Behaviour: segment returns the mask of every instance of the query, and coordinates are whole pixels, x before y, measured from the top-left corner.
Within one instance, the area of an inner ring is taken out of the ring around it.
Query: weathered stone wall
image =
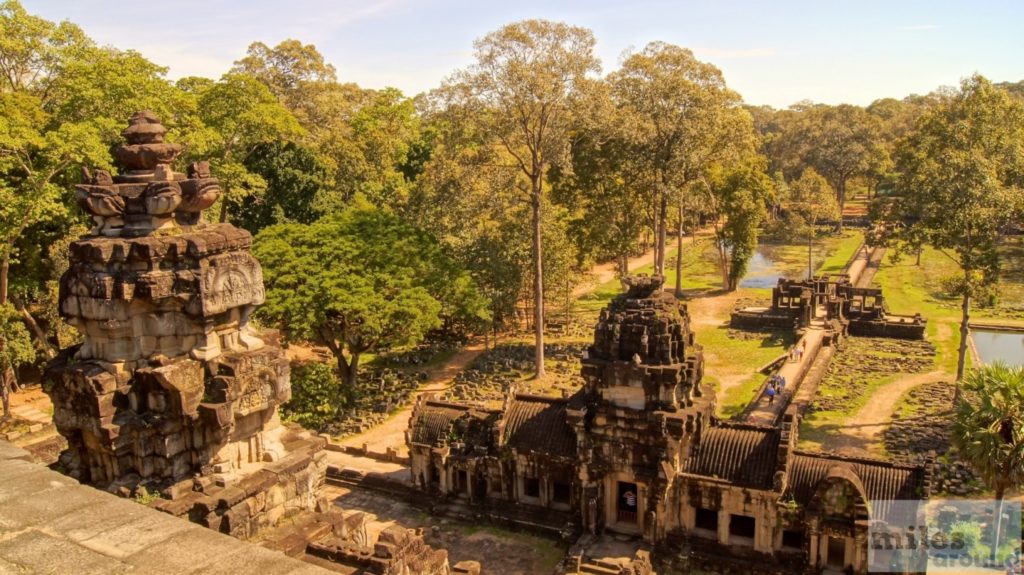
[[[60,280],[59,311],[83,336],[83,344],[64,350],[48,367],[46,389],[54,405],[54,424],[69,443],[59,462],[71,477],[125,495],[160,494],[152,506],[236,537],[247,538],[291,512],[316,508],[318,491],[324,480],[323,439],[291,436],[280,423],[276,408],[291,397],[289,366],[274,332],[254,333],[247,320],[254,309],[264,301],[262,270],[250,252],[252,235],[229,224],[204,223],[200,214],[217,200],[221,190],[205,162],[191,165],[187,175],[172,170],[181,146],[163,142],[164,128],[150,112],[135,114],[123,134],[129,142],[114,152],[123,169],[119,175],[85,172],[75,194],[80,207],[95,220],[95,228],[69,246],[69,267]]]

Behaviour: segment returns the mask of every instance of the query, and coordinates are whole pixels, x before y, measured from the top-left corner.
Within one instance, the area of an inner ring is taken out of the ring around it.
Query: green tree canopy
[[[254,253],[263,265],[268,298],[258,314],[280,327],[290,341],[308,340],[327,346],[335,356],[343,380],[350,385],[356,381],[361,354],[416,343],[429,331],[441,327],[444,321],[481,321],[487,318],[486,303],[468,273],[461,269],[428,234],[407,224],[391,214],[372,207],[354,207],[310,224],[280,224],[264,229],[257,237]]]
[[[773,192],[773,181],[765,172],[768,163],[761,155],[751,155],[742,161],[728,166],[714,165],[708,171],[705,181],[706,196],[705,211],[714,228],[717,248],[724,289],[732,291],[737,288],[757,247],[760,225],[766,214],[766,202]]]
[[[0,309],[0,397],[2,395],[3,419],[10,418],[9,407],[9,394],[12,386],[16,384],[15,371],[21,365],[29,363],[35,359],[36,355],[29,334],[22,321],[21,315],[9,304],[1,304]]]
[[[813,277],[812,246],[819,222],[837,219],[840,215],[839,206],[827,180],[819,174],[812,168],[807,168],[801,175],[799,179],[789,185],[789,196],[786,205],[787,210],[798,217],[807,238],[808,252],[808,278]]]
[[[628,118],[631,153],[644,165],[644,180],[654,206],[657,243],[655,262],[656,273],[664,274],[669,204],[673,202],[683,205],[682,193],[712,162],[725,160],[751,144],[753,134],[748,115],[739,108],[741,100],[738,94],[727,88],[722,72],[713,65],[697,60],[690,50],[661,42],[651,42],[642,51],[629,55],[618,70],[608,76],[613,98]]]
[[[245,74],[229,73],[215,83],[186,81],[188,86],[196,90],[196,112],[203,125],[202,133],[193,135],[189,155],[197,158],[212,159],[213,173],[220,179],[224,192],[221,197],[220,220],[227,221],[228,210],[234,210],[249,196],[263,194],[267,182],[246,168],[245,161],[259,145],[282,139],[286,140],[300,136],[304,132],[294,117],[257,78]]]
[[[965,369],[971,298],[977,288],[995,283],[1000,267],[998,244],[1012,222],[1019,222],[1024,214],[1024,103],[979,75],[963,81],[959,89],[921,118],[914,133],[902,143],[897,153],[896,198],[883,209],[889,236],[901,249],[915,249],[924,242],[940,250],[958,264],[964,274],[961,282],[962,316],[957,377],[962,378]]]
[[[465,113],[464,118],[478,126],[477,135],[486,137],[482,145],[502,146],[505,157],[526,181],[524,194],[532,209],[532,276],[534,283],[535,372],[538,378],[544,375],[543,246],[543,197],[549,168],[566,157],[571,134],[573,101],[590,73],[599,71],[599,63],[593,53],[595,39],[588,29],[544,20],[526,20],[504,26],[475,42],[475,63],[453,75],[439,91],[442,98]]]
[[[235,218],[238,224],[255,234],[265,227],[277,223],[294,222],[308,224],[312,223],[325,213],[324,205],[324,195],[331,186],[330,173],[321,156],[316,151],[295,142],[275,141],[257,144],[245,160],[244,165],[249,172],[262,178],[266,187],[262,194],[251,201],[243,203],[237,207]]]

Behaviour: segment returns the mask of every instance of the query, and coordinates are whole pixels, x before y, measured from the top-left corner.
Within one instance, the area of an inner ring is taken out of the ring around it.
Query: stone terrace
[[[280,575],[326,575],[331,572],[276,552],[243,542],[119,497],[94,489],[49,469],[30,462],[29,453],[0,440],[0,575],[11,573],[74,573],[81,575],[144,573],[148,575],[201,573],[207,575],[247,572]]]

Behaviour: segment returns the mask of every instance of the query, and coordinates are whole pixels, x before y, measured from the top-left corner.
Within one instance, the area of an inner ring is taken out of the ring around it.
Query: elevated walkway
[[[157,575],[261,573],[279,575],[329,575],[330,571],[242,541],[79,483],[45,467],[31,462],[29,453],[0,440],[0,573],[42,573],[88,575],[135,573]]]

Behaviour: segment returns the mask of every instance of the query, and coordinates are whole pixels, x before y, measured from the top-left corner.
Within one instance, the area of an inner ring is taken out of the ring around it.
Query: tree
[[[255,77],[266,85],[277,98],[294,113],[310,105],[310,91],[320,86],[337,82],[335,67],[327,62],[313,44],[303,45],[299,40],[287,39],[272,48],[261,42],[254,42],[248,47],[246,56],[235,63],[231,71]],[[301,120],[315,120],[316,116],[301,115],[297,113]]]
[[[559,170],[554,174],[553,199],[561,205],[571,207],[569,228],[581,258],[595,260],[614,259],[619,275],[627,274],[628,260],[635,250],[645,224],[643,185],[636,156],[632,154],[629,144],[618,134],[605,135],[596,130],[584,132],[573,145],[571,170]]]
[[[1012,221],[1020,221],[1024,210],[1024,104],[977,74],[962,82],[959,90],[922,117],[915,132],[899,147],[896,164],[897,175],[895,199],[884,208],[888,237],[901,251],[909,251],[926,242],[957,263],[962,272],[959,291],[962,313],[958,358],[957,381],[964,376],[972,294],[997,281],[1000,268],[999,243]]]
[[[4,30],[0,47],[0,217],[0,302],[8,301],[10,269],[23,254],[39,251],[39,245],[61,237],[74,221],[66,191],[84,165],[109,169],[109,147],[119,141],[125,118],[139,109],[150,109],[167,120],[187,111],[187,103],[163,77],[165,71],[135,52],[95,46],[76,25],[65,22],[58,24],[27,14],[17,1],[0,2],[0,29]],[[49,237],[26,239],[31,231],[50,223]],[[18,277],[31,277],[30,270],[19,270]],[[172,130],[171,137],[179,135],[179,130]],[[36,286],[21,286],[27,291]],[[32,262],[38,268],[41,262]]]
[[[442,89],[448,100],[468,111],[471,120],[484,126],[479,133],[494,139],[507,153],[516,169],[528,180],[527,195],[532,211],[532,250],[534,289],[535,370],[537,378],[544,375],[543,331],[544,327],[543,285],[542,209],[545,184],[549,167],[565,155],[570,134],[570,115],[573,99],[589,73],[598,71],[599,65],[593,54],[595,41],[591,32],[583,28],[542,20],[527,20],[507,25],[475,42],[475,64],[447,79]]]
[[[705,179],[706,191],[706,211],[714,228],[717,251],[724,289],[730,291],[736,290],[757,247],[759,228],[766,214],[766,202],[772,192],[773,182],[765,172],[768,163],[762,156],[754,155],[732,166],[713,166]]]
[[[404,169],[414,144],[419,140],[419,123],[413,101],[394,88],[387,88],[382,90],[368,92],[364,104],[355,111],[350,121],[353,143],[359,152],[360,168],[359,179],[361,183],[358,189],[364,196],[376,205],[402,212],[408,200],[411,173],[407,174]]]
[[[196,112],[204,128],[201,134],[193,134],[189,153],[192,157],[214,159],[212,163],[214,174],[220,179],[223,191],[220,209],[220,222],[227,221],[229,208],[236,208],[247,197],[263,193],[267,184],[264,179],[246,169],[245,162],[259,145],[298,137],[304,132],[294,117],[274,96],[266,86],[254,77],[244,74],[231,73],[224,76],[216,83],[198,82],[188,79],[179,82],[180,86],[196,89]]]
[[[239,205],[236,211],[237,223],[254,234],[272,224],[290,222],[311,224],[325,213],[323,193],[332,185],[328,168],[316,151],[295,142],[276,141],[257,144],[243,163],[249,172],[262,178],[266,186],[262,195],[249,202]]]
[[[9,394],[17,386],[16,371],[20,365],[30,363],[35,359],[36,355],[28,332],[23,324],[21,316],[10,304],[2,304],[0,308],[0,396],[2,396],[3,419],[9,419],[10,415],[9,404]]]
[[[411,191],[405,214],[414,225],[430,233],[469,271],[489,301],[493,327],[505,324],[515,316],[517,304],[529,291],[526,285],[530,258],[529,206],[522,202],[519,172],[508,167],[510,160],[502,146],[480,145],[488,139],[477,131],[483,127],[466,120],[466,109],[424,96],[420,99],[421,115],[431,152],[420,168]]]
[[[327,63],[315,46],[290,39],[271,48],[259,42],[250,45],[246,57],[236,62],[231,71],[252,76],[267,86],[270,91],[295,117],[308,134],[301,142],[318,151],[332,176],[334,195],[330,196],[332,208],[337,208],[359,193],[378,205],[402,212],[414,173],[406,169],[409,156],[420,141],[419,124],[413,101],[396,89],[364,90],[353,84],[339,84],[334,66]]]
[[[832,192],[827,181],[812,168],[807,168],[797,181],[791,183],[788,209],[801,219],[807,238],[807,245],[808,279],[813,278],[812,246],[819,222],[839,217],[840,212],[835,196]]]
[[[845,104],[834,106],[820,106],[813,108],[808,118],[809,123],[808,130],[802,135],[807,146],[805,156],[808,164],[828,180],[834,190],[840,215],[845,208],[847,185],[852,177],[866,173],[877,151],[877,123],[862,107]],[[842,221],[840,216],[839,223],[841,228]]]
[[[1002,504],[1006,490],[1024,485],[1024,397],[1024,367],[1012,368],[1000,363],[968,371],[961,384],[962,393],[955,407],[952,435],[952,441],[961,456],[993,491],[998,502],[991,560],[995,560],[1001,530]]]
[[[258,314],[281,328],[288,341],[312,341],[328,347],[334,355],[345,386],[356,384],[360,358],[366,353],[419,342],[428,331],[441,327],[444,318],[486,319],[486,302],[467,273],[457,266],[427,234],[378,209],[363,206],[327,216],[311,225],[281,224],[264,229],[257,237],[253,254],[262,262],[267,293],[266,302]]]
[[[765,151],[772,161],[771,171],[782,171],[788,179],[795,179],[809,166],[826,178],[834,191],[840,212],[845,207],[847,184],[855,177],[867,174],[872,167],[884,161],[884,151],[879,142],[879,118],[860,107],[846,104],[832,106],[801,101],[787,110],[776,112],[771,120],[765,121],[762,117],[762,128],[770,136],[765,139]]]
[[[728,89],[720,70],[712,65],[698,61],[690,50],[659,42],[647,44],[643,51],[629,56],[618,70],[609,76],[613,97],[625,114],[631,115],[633,152],[645,165],[646,179],[653,194],[657,230],[655,263],[656,273],[664,275],[669,200],[682,201],[680,194],[710,163],[732,153],[737,139],[752,136],[748,116],[746,132],[735,129],[740,98],[738,94]]]

